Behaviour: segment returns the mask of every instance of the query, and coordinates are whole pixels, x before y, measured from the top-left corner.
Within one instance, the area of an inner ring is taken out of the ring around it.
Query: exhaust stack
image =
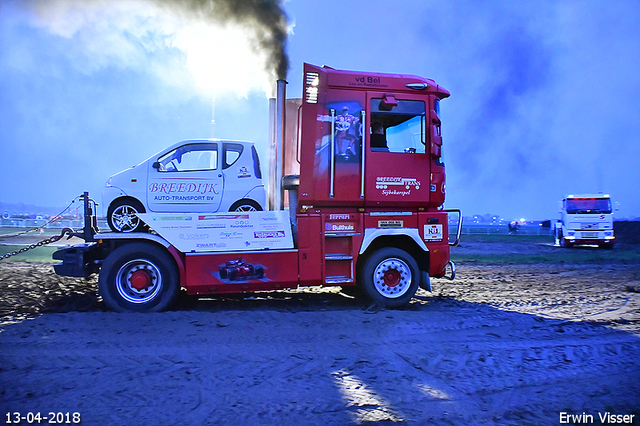
[[[276,160],[276,130],[275,132],[276,124],[276,98],[269,98],[269,119],[268,142],[268,171],[267,194],[267,210],[274,210],[275,200],[275,193],[274,188],[276,184],[274,165]]]
[[[276,99],[269,99],[269,117],[270,121],[269,130],[269,176],[268,199],[268,210],[284,210],[284,201],[282,184],[284,157],[285,121],[286,80],[278,80]]]

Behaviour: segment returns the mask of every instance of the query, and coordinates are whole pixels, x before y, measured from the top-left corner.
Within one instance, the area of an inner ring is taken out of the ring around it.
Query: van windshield
[[[572,214],[606,213],[607,214],[612,212],[610,199],[584,198],[566,199],[566,209],[567,213]]]

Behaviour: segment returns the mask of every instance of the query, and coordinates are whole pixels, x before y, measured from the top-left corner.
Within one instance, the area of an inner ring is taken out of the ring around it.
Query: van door
[[[220,164],[219,144],[214,142],[196,142],[183,145],[159,156],[156,161],[149,164],[149,174],[147,196],[147,203],[151,211],[156,212],[216,212],[219,208],[224,188],[224,181]]]

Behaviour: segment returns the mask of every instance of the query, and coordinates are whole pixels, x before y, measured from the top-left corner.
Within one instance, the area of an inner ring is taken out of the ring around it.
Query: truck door
[[[370,206],[428,206],[431,192],[440,190],[440,188],[434,188],[431,181],[431,162],[430,147],[428,142],[427,119],[429,111],[429,96],[417,96],[409,94],[396,94],[367,92],[367,116],[365,124],[365,192],[366,204]]]
[[[311,126],[316,131],[313,136],[315,144],[312,154],[314,158],[313,179],[305,180],[305,185],[310,185],[302,191],[302,199],[318,204],[345,205],[362,205],[364,201],[363,165],[362,161],[365,100],[365,92],[361,92],[331,89],[314,107]],[[311,172],[304,170],[300,173]]]
[[[208,142],[195,142],[183,145],[160,156],[156,161],[149,165],[149,171],[147,201],[150,210],[156,212],[216,212],[220,205],[224,188],[224,181],[220,163],[219,144]]]

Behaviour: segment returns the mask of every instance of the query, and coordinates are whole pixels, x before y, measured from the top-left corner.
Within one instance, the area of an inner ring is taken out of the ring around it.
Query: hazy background
[[[461,208],[465,215],[493,213],[507,218],[546,219],[557,217],[558,200],[567,193],[607,191],[619,205],[618,218],[640,217],[640,0],[503,1],[324,1],[288,0],[281,5],[287,19],[268,26],[239,10],[229,19],[227,0],[191,0],[178,2],[98,0],[20,1],[0,0],[0,203],[62,207],[86,189],[98,198],[107,177],[144,159],[178,140],[211,136],[212,101],[215,92],[215,137],[256,141],[260,145],[265,172],[268,119],[267,93],[278,71],[264,42],[272,41],[271,27],[285,32],[290,66],[287,77],[289,98],[301,96],[302,62],[355,70],[416,74],[434,79],[453,94],[441,104],[447,181],[447,208]]]

